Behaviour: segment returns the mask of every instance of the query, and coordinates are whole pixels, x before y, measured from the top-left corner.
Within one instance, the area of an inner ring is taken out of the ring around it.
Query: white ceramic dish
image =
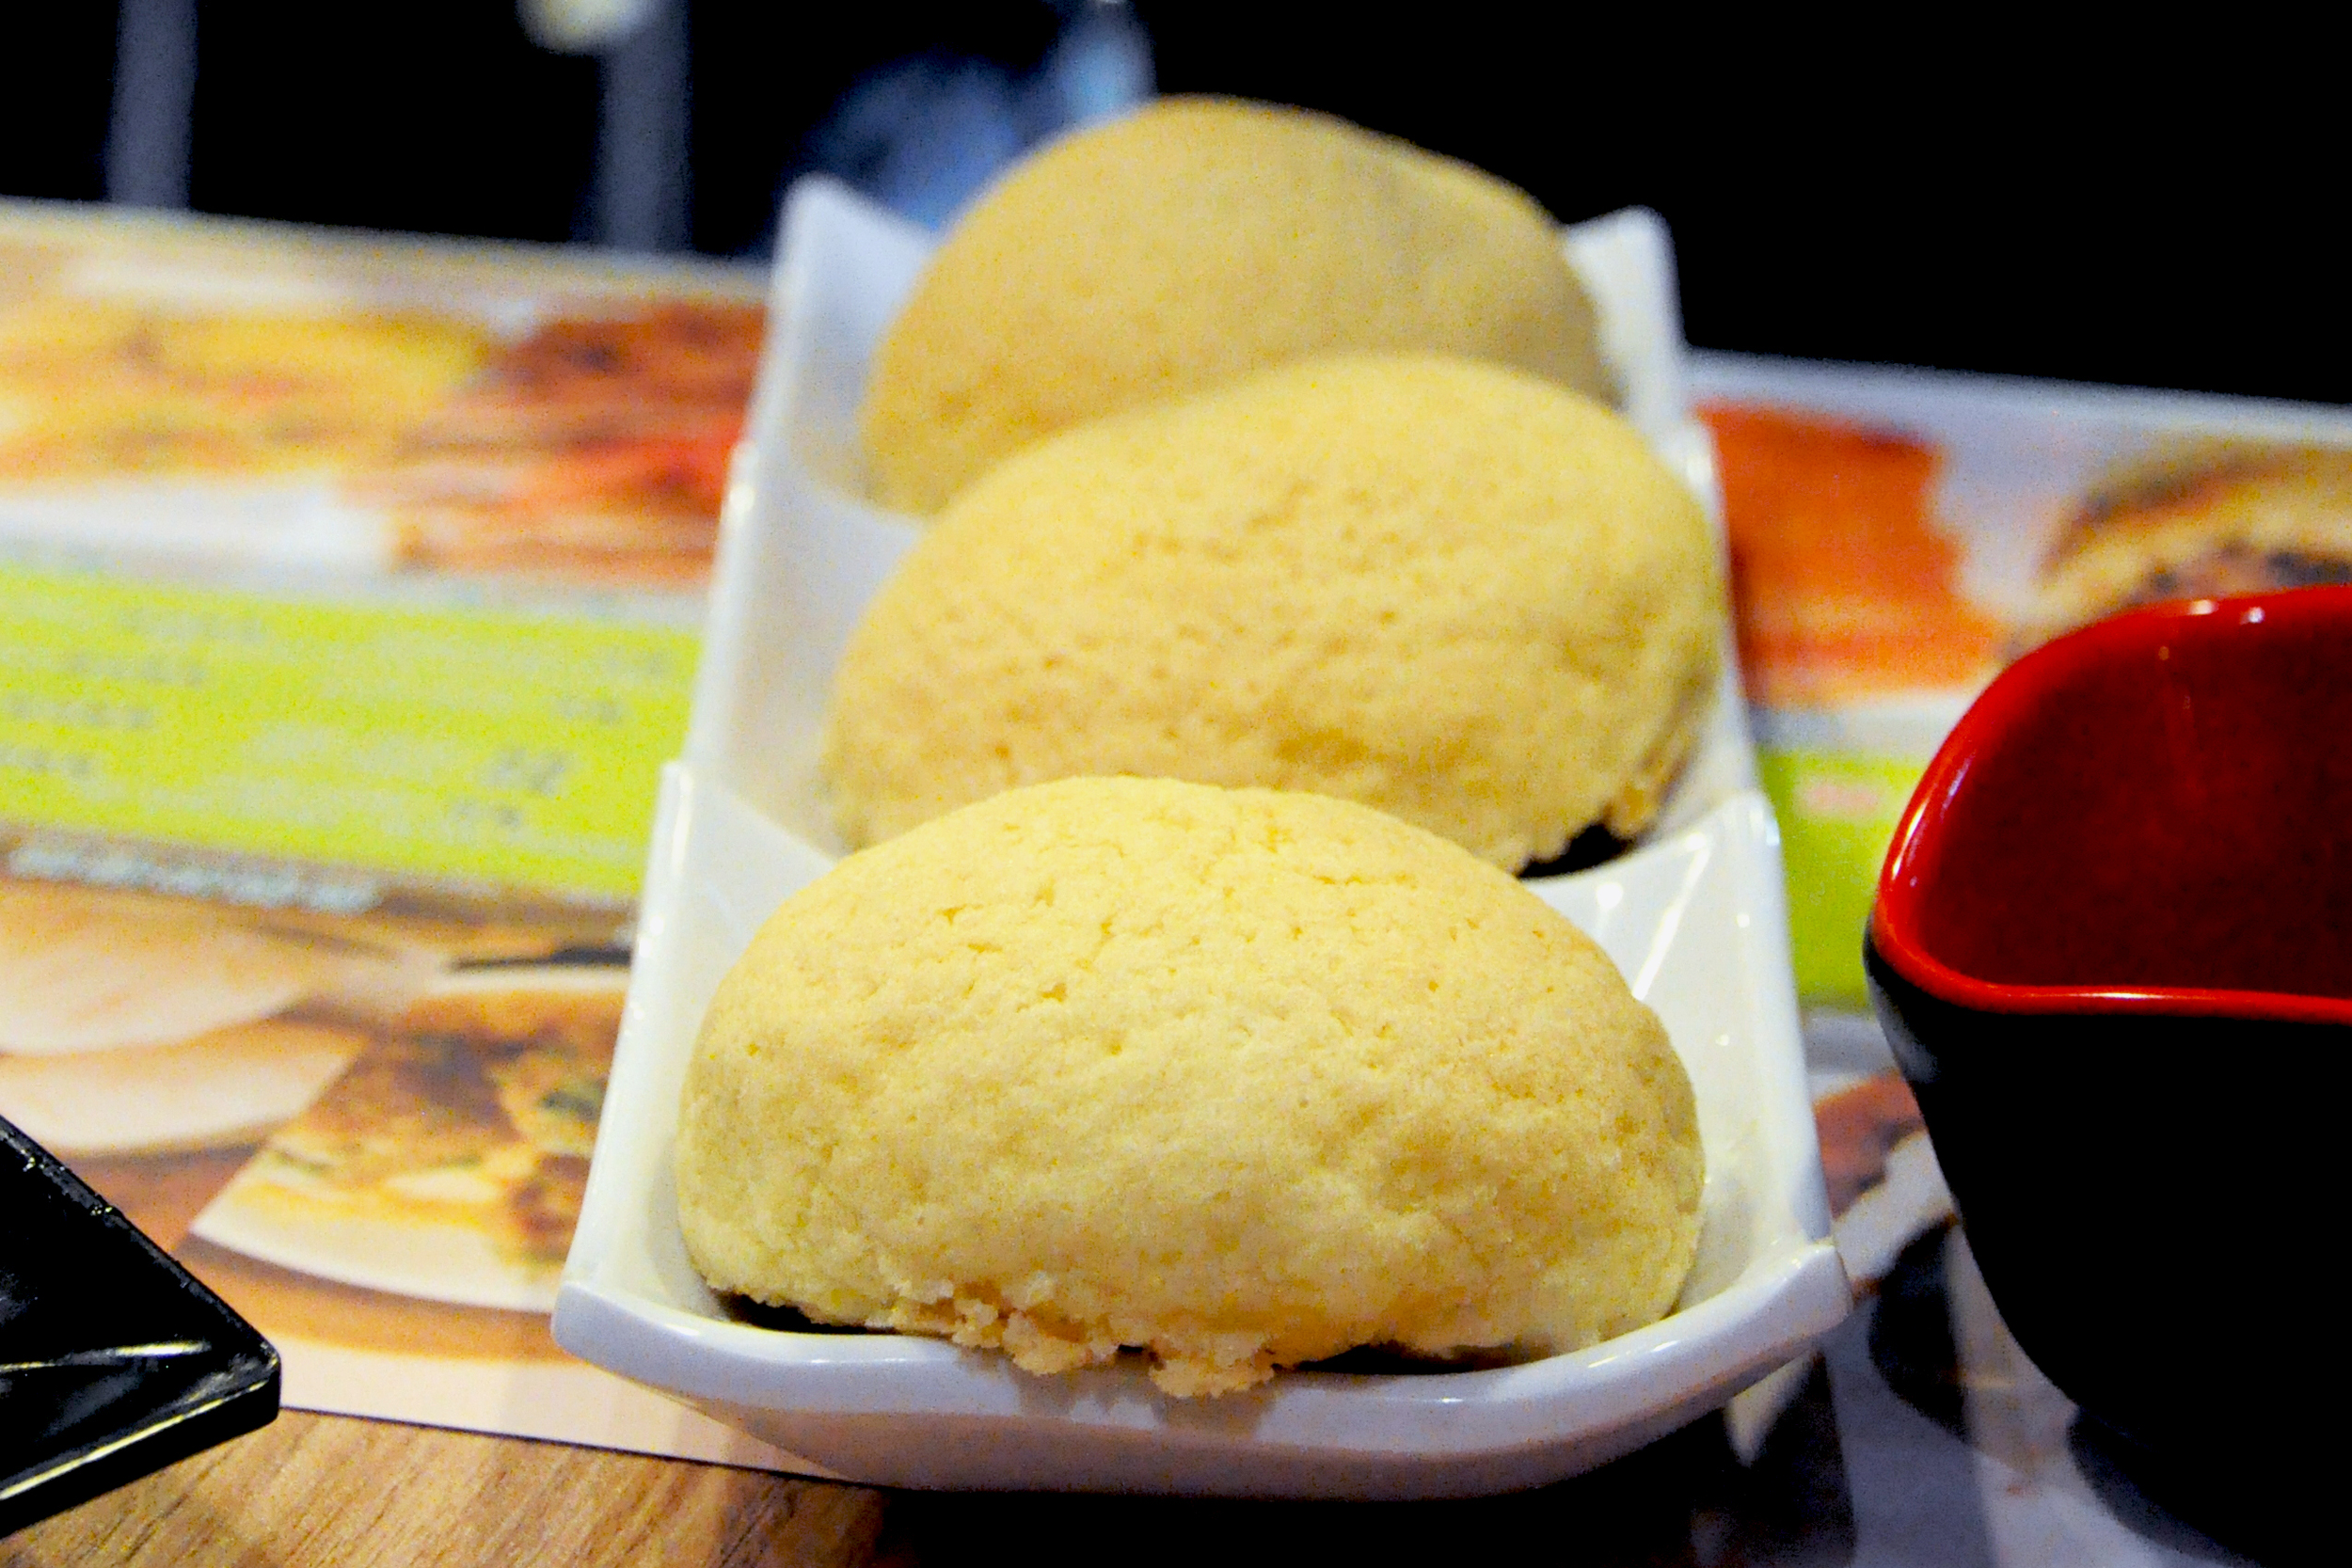
[[[711,619],[685,758],[665,771],[632,979],[587,1196],[555,1312],[555,1338],[572,1353],[662,1390],[841,1477],[912,1486],[1080,1488],[1271,1496],[1417,1497],[1477,1494],[1539,1483],[1599,1464],[1705,1412],[1810,1345],[1848,1310],[1847,1284],[1835,1255],[1806,1090],[1787,944],[1776,830],[1756,783],[1741,707],[1728,680],[1708,736],[1645,845],[1595,871],[1529,884],[1602,942],[1663,1020],[1696,1085],[1709,1171],[1699,1263],[1675,1314],[1646,1329],[1578,1354],[1485,1371],[1381,1375],[1295,1371],[1250,1394],[1191,1402],[1160,1396],[1136,1366],[1035,1379],[993,1354],[897,1335],[787,1334],[735,1322],[688,1262],[677,1226],[670,1161],[680,1087],[703,1012],[720,979],[778,901],[827,870],[839,852],[816,786],[816,742],[834,663],[864,605],[914,535],[914,526],[859,501],[853,419],[867,354],[926,256],[929,238],[829,183],[804,182],[788,202],[770,352],[724,517]],[[1631,212],[1567,231],[1567,249],[1602,302],[1606,337],[1636,423],[1704,495],[1713,493],[1708,447],[1685,412],[1667,239],[1653,215]]]

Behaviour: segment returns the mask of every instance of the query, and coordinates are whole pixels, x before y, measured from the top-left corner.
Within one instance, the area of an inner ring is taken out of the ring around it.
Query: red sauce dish
[[[2341,1310],[2315,1310],[2309,1281],[2338,1219],[2319,1156],[2343,1122],[2342,1063],[2352,1043],[2352,586],[2164,605],[2118,616],[2044,646],[2005,671],[1956,726],[1915,790],[1885,861],[1864,951],[1875,1006],[1919,1103],[1987,1284],[2022,1347],[2067,1395],[2161,1466],[2217,1493],[2250,1497],[2294,1468],[2311,1418],[2330,1422],[2342,1345]]]

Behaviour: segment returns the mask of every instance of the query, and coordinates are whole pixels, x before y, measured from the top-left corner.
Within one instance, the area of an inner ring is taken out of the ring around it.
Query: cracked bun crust
[[[1715,537],[1698,502],[1627,422],[1600,405],[1528,373],[1466,359],[1366,355],[1292,365],[1217,391],[1075,428],[1018,454],[958,498],[870,604],[839,665],[822,758],[838,826],[851,847],[882,841],[966,802],[1055,777],[1129,774],[1311,791],[1362,801],[1448,837],[1507,870],[1551,858],[1596,820],[1627,838],[1644,829],[1700,730],[1715,687],[1723,614]]]
[[[928,515],[1006,454],[1058,429],[1124,408],[1196,391],[1290,359],[1353,349],[1430,350],[1511,363],[1600,398],[1611,395],[1591,300],[1566,262],[1553,220],[1523,192],[1469,166],[1320,115],[1231,100],[1175,98],[1059,141],[1019,166],[956,224],[879,348],[861,420],[875,498],[887,506]]]
[[[1360,806],[1312,796],[1131,779],[1077,779],[1002,795],[851,858],[781,907],[715,995],[685,1090],[676,1168],[689,1253],[712,1287],[836,1323],[945,1336],[1048,1374],[1145,1351],[1159,1386],[1180,1397],[1242,1390],[1290,1366],[1373,1344],[1435,1356],[1485,1348],[1532,1355],[1585,1346],[1645,1324],[1670,1309],[1695,1253],[1703,1168],[1692,1089],[1661,1027],[1597,946],[1516,881],[1437,837]]]

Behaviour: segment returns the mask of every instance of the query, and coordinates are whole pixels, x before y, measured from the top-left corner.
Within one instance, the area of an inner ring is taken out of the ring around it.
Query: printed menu
[[[762,341],[764,271],[714,264],[630,265],[564,250],[413,244],[260,226],[16,206],[0,209],[0,1113],[69,1162],[279,1346],[287,1404],[762,1465],[766,1449],[561,1353],[546,1327],[586,1173],[617,1025],[658,767],[681,746],[717,512]]]

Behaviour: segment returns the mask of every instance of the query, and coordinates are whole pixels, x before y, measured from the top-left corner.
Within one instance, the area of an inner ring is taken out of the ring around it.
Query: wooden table
[[[469,1563],[500,1564],[860,1564],[872,1561],[883,1513],[882,1495],[869,1490],[600,1450],[288,1411],[267,1429],[199,1455],[0,1542],[0,1568],[65,1568],[65,1564],[227,1565]]]
[[[912,1565],[1021,1556],[1034,1562],[1180,1561],[1207,1563],[1439,1560],[1466,1550],[1601,1563],[1739,1562],[1806,1556],[1841,1507],[1807,1475],[1802,1428],[1827,1418],[1826,1384],[1789,1421],[1754,1470],[1731,1463],[1717,1422],[1705,1420],[1597,1473],[1537,1492],[1470,1501],[1407,1504],[1316,1504],[1075,1496],[898,1493],[644,1456],[289,1411],[272,1425],[0,1541],[0,1568],[54,1568],[94,1563],[224,1568],[425,1563],[536,1565]]]

